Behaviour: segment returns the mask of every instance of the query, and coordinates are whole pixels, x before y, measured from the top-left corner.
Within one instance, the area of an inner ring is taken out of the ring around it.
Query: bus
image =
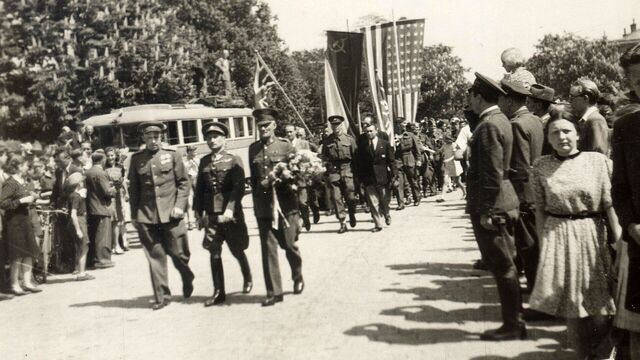
[[[202,104],[150,104],[148,105],[132,106],[114,110],[108,114],[94,116],[82,121],[86,125],[92,125],[103,147],[128,148],[131,153],[137,151],[143,143],[138,130],[138,124],[153,121],[159,121],[165,124],[167,129],[164,135],[163,141],[182,155],[186,154],[186,147],[196,145],[198,158],[210,152],[201,130],[204,125],[211,122],[222,122],[229,128],[229,136],[227,140],[227,151],[241,157],[246,174],[249,174],[247,167],[248,161],[248,146],[256,140],[255,120],[252,115],[252,108],[217,108],[206,106]]]

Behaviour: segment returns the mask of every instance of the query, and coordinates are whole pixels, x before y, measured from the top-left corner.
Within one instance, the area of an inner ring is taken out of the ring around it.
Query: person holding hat
[[[229,133],[228,127],[220,122],[212,122],[203,126],[202,132],[212,152],[201,159],[197,171],[194,195],[193,210],[200,227],[204,229],[203,247],[210,252],[210,263],[214,289],[213,296],[205,300],[205,307],[225,303],[226,297],[223,265],[221,256],[222,244],[226,241],[231,253],[239,263],[244,280],[243,293],[249,293],[252,288],[252,274],[245,251],[250,243],[242,206],[242,200],[245,188],[245,174],[240,157],[226,151],[226,139]]]
[[[609,150],[609,129],[607,125],[606,120],[599,112],[597,106],[597,101],[601,95],[596,84],[592,81],[586,78],[582,78],[575,81],[570,88],[570,102],[572,111],[578,119],[579,134],[578,147],[580,151],[592,151],[599,152],[608,156]]]
[[[401,169],[404,174],[406,181],[410,188],[415,207],[420,204],[420,193],[417,176],[416,169],[421,167],[421,160],[420,156],[422,148],[417,137],[408,128],[414,126],[409,123],[404,124],[404,118],[397,118],[396,122],[401,123],[396,134],[400,134],[396,138],[396,151],[395,155],[397,159],[401,161],[402,165]]]
[[[184,297],[189,298],[193,291],[194,275],[188,265],[190,254],[186,227],[183,220],[187,205],[189,193],[189,180],[182,159],[175,150],[161,148],[161,136],[166,126],[160,122],[145,122],[138,126],[146,147],[132,155],[128,174],[131,215],[132,221],[138,232],[140,240],[145,250],[145,254],[149,263],[155,300],[152,309],[159,310],[170,304],[171,296],[168,281],[168,273],[166,255],[170,256],[182,279]]]
[[[347,229],[345,222],[346,217],[345,204],[345,200],[347,205],[350,227],[355,227],[357,222],[355,217],[356,205],[354,177],[354,173],[356,173],[356,156],[357,146],[353,138],[349,135],[344,133],[344,126],[342,125],[345,119],[341,116],[335,115],[329,117],[328,120],[333,132],[323,142],[321,155],[326,164],[328,181],[331,189],[331,195],[335,208],[337,217],[340,223],[339,234],[345,233]]]
[[[513,141],[509,177],[519,199],[520,213],[515,225],[515,243],[519,259],[522,263],[527,281],[527,288],[531,291],[535,282],[539,256],[539,242],[536,231],[535,212],[535,191],[531,179],[531,172],[534,162],[540,157],[544,140],[543,126],[540,118],[530,112],[526,106],[526,98],[532,94],[519,83],[502,79],[501,85],[506,94],[500,94],[498,104],[503,114],[510,118],[513,134]],[[525,316],[525,320],[532,320],[537,316],[529,311]]]
[[[630,103],[616,112],[618,118],[614,122],[612,138],[612,154],[613,166],[611,195],[614,207],[622,227],[624,241],[620,243],[618,254],[620,264],[617,293],[618,297],[617,312],[614,322],[615,326],[629,331],[631,359],[640,359],[640,181],[640,168],[637,154],[640,154],[640,144],[638,140],[640,133],[640,43],[626,51],[620,58],[620,65],[624,72],[626,82],[631,90],[628,96]]]
[[[498,341],[502,340],[525,339],[526,329],[521,317],[522,302],[518,274],[514,261],[515,253],[513,235],[513,225],[518,215],[518,199],[513,187],[508,178],[513,140],[513,133],[509,120],[500,110],[497,104],[499,96],[507,94],[494,80],[475,72],[476,78],[468,93],[469,107],[480,117],[469,145],[470,151],[470,161],[467,179],[467,211],[470,215],[473,229],[483,258],[495,278],[501,305],[503,325],[498,329],[486,331],[481,335],[481,339]]]
[[[304,288],[304,283],[302,275],[302,259],[297,243],[300,230],[299,222],[300,218],[298,196],[289,183],[275,183],[270,175],[276,165],[280,163],[287,163],[296,150],[291,143],[275,136],[276,121],[279,117],[279,113],[276,109],[263,108],[254,110],[253,115],[256,119],[256,126],[259,132],[260,139],[249,146],[249,165],[250,163],[252,193],[254,206],[254,212],[257,219],[262,251],[262,261],[267,297],[263,302],[261,306],[271,306],[283,301],[283,292],[278,257],[278,245],[285,250],[286,256],[290,266],[294,283],[294,294],[301,294]]]

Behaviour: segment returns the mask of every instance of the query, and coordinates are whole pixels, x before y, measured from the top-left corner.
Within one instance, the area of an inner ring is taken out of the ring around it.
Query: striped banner
[[[361,29],[364,35],[367,70],[370,87],[378,118],[381,123],[381,128],[385,129],[390,125],[382,123],[383,119],[381,107],[381,93],[386,95],[386,99],[391,111],[391,119],[400,116],[414,123],[419,97],[419,89],[423,67],[422,55],[425,24],[425,19],[412,19],[380,24]],[[382,93],[378,88],[378,83],[382,83]]]

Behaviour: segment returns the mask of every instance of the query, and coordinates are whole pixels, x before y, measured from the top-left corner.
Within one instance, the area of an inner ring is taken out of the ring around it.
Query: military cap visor
[[[257,126],[263,126],[275,121],[279,118],[279,114],[278,110],[270,108],[262,108],[256,109],[251,114],[256,118],[257,122],[256,121]]]
[[[501,82],[501,86],[502,88],[506,93],[506,95],[520,95],[527,96],[531,95],[530,91],[525,88],[521,83],[514,81],[507,80],[503,79]]]
[[[497,93],[503,95],[508,95],[502,88],[499,83],[492,79],[482,74],[475,72],[476,79],[474,81],[472,88],[481,89]]]
[[[213,122],[207,124],[203,126],[202,131],[202,132],[205,137],[210,134],[219,134],[224,136],[228,136],[229,132],[228,128],[225,124],[218,122]]]
[[[328,122],[333,125],[337,125],[342,123],[344,121],[344,117],[343,117],[339,115],[333,115],[328,118]]]
[[[160,122],[152,121],[153,122],[149,122],[141,123],[138,127],[138,131],[143,134],[150,133],[154,132],[161,133],[166,130],[166,125]]]

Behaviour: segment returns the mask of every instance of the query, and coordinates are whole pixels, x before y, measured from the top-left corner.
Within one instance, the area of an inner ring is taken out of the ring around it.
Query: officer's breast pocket
[[[160,171],[163,173],[167,173],[172,170],[173,166],[172,167],[172,163],[168,162],[166,163],[161,163],[160,167]]]
[[[350,144],[340,144],[339,149],[339,155],[341,160],[351,159],[351,148]]]
[[[337,147],[338,146],[334,143],[330,143],[332,144],[327,144],[327,152],[330,157],[335,159],[339,157],[339,153]]]

